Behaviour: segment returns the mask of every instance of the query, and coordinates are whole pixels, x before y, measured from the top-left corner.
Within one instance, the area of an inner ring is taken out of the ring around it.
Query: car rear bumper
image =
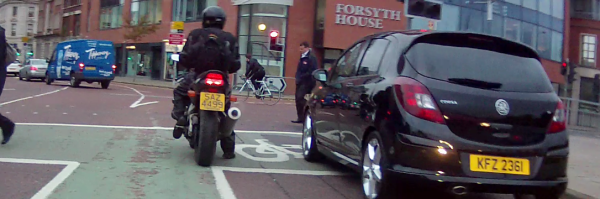
[[[409,182],[414,185],[421,187],[433,188],[439,190],[445,190],[450,191],[453,187],[462,186],[466,188],[468,192],[502,193],[512,194],[517,193],[530,194],[549,191],[553,193],[561,194],[565,192],[568,182],[566,178],[560,178],[555,180],[543,181],[513,180],[476,178],[423,174],[415,173],[408,168],[402,168],[397,166],[393,169],[388,170],[388,173],[395,178],[404,182]]]
[[[8,67],[7,69],[7,73],[17,73],[21,70],[18,68],[12,68]]]
[[[79,73],[74,73],[73,76],[77,79],[84,81],[105,81],[110,80],[108,81],[114,80],[114,75],[108,76],[87,76],[82,73],[78,72]]]
[[[30,71],[29,74],[30,77],[35,78],[43,78],[45,77],[46,71]]]

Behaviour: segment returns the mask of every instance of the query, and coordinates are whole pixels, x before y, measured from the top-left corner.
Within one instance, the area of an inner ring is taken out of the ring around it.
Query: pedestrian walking
[[[304,109],[306,102],[305,95],[310,94],[316,83],[316,81],[312,78],[312,74],[317,68],[317,58],[313,54],[308,42],[305,41],[300,44],[300,51],[302,54],[301,58],[300,58],[295,77],[296,81],[295,80],[296,86],[295,98],[297,113],[297,120],[291,122],[293,123],[304,123]]]
[[[0,97],[1,95],[5,84],[7,72],[7,68],[6,67],[16,60],[16,54],[12,49],[7,43],[5,36],[5,29],[0,26],[0,63],[4,65],[3,67],[0,67]],[[8,143],[14,131],[15,125],[11,120],[0,114],[0,128],[2,131],[3,139],[1,143],[3,145]]]

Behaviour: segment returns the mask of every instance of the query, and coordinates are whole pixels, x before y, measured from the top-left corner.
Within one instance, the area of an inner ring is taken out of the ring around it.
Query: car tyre
[[[30,75],[26,73],[25,79],[27,80],[25,81],[31,81],[31,79]]]
[[[20,72],[18,74],[19,80],[21,80],[22,82],[23,79]]]
[[[52,81],[49,76],[47,72],[45,75],[45,78],[42,80],[45,80],[45,82],[47,85],[51,85]]]
[[[110,81],[104,81],[100,82],[101,86],[103,89],[107,89],[109,87],[110,83]]]
[[[303,123],[302,146],[302,150],[304,159],[309,162],[315,162],[322,159],[322,155],[319,151],[317,145],[317,139],[314,132],[312,118],[309,110],[307,110],[305,116],[304,123]]]
[[[81,82],[81,81],[76,79],[73,75],[74,74],[71,74],[70,81],[70,86],[73,87],[79,87],[79,86]]]
[[[361,174],[364,196],[368,199],[374,199],[391,198],[394,194],[393,189],[398,187],[391,186],[392,181],[388,176],[386,171],[387,165],[387,159],[383,144],[383,140],[379,132],[375,131],[369,134],[362,148]]]

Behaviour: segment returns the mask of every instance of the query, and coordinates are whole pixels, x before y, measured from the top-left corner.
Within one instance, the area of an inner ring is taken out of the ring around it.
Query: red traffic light
[[[561,64],[563,65],[561,66],[566,68],[567,66],[567,64],[568,63],[564,62]]]
[[[276,31],[271,31],[269,35],[271,36],[269,37],[278,37],[279,33]]]

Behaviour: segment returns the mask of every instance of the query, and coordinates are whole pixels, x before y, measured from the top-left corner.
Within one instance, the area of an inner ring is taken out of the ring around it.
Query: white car
[[[22,67],[22,65],[17,59],[16,61],[12,63],[8,66],[7,67],[7,74],[14,74],[12,75],[17,76]]]
[[[19,72],[19,79],[21,80],[25,79],[28,81],[35,78],[36,79],[40,79],[44,81],[46,76],[45,75],[48,65],[48,64],[47,60],[43,59],[30,59],[25,62],[25,67],[21,68]]]

